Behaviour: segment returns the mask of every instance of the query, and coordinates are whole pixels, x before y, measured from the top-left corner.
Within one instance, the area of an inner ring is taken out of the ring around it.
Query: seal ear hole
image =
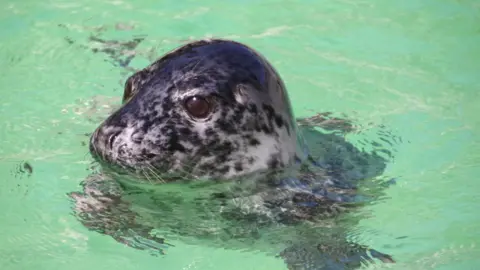
[[[238,103],[245,105],[249,99],[248,93],[247,86],[243,84],[237,84],[236,86],[235,84],[233,91],[235,99]]]
[[[186,98],[184,102],[184,106],[188,114],[195,118],[199,119],[203,119],[209,116],[212,111],[212,101],[207,98],[200,96],[192,96],[187,98]]]

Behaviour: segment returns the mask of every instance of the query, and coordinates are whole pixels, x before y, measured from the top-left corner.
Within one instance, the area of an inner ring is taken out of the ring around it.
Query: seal
[[[312,124],[325,119],[320,116],[302,121],[296,121],[284,82],[273,66],[258,52],[244,44],[229,40],[211,39],[191,42],[168,53],[147,67],[133,74],[126,80],[122,106],[108,117],[92,134],[89,145],[90,152],[101,169],[83,183],[84,192],[73,192],[69,194],[75,201],[75,210],[82,223],[89,228],[111,236],[116,240],[136,248],[163,250],[167,244],[164,237],[159,237],[152,232],[160,227],[165,231],[201,238],[221,238],[220,243],[225,246],[225,238],[249,240],[264,238],[284,249],[280,254],[290,269],[329,269],[336,267],[352,269],[373,258],[386,262],[394,262],[392,257],[361,245],[347,242],[344,227],[332,228],[331,224],[325,225],[326,220],[332,220],[358,201],[356,190],[360,181],[380,175],[385,167],[385,160],[375,153],[368,154],[359,150],[338,136],[317,132]],[[316,145],[309,146],[306,137],[315,136]],[[143,237],[151,242],[132,241],[136,237]],[[212,225],[213,220],[224,222]]]

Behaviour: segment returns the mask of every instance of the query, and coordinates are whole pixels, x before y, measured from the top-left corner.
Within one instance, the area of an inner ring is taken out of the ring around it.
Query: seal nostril
[[[118,155],[123,156],[125,156],[127,152],[126,149],[128,147],[124,144],[120,146],[118,150]]]
[[[117,138],[120,133],[121,132],[118,132],[111,134],[108,139],[108,146],[111,150],[112,149],[116,138]]]
[[[140,144],[142,141],[144,137],[143,134],[139,133],[140,132],[136,132],[132,134],[131,138],[134,143]]]

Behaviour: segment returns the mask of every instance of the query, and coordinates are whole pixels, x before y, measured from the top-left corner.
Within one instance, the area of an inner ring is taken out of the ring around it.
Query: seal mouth
[[[90,154],[96,163],[101,167],[103,172],[114,178],[128,179],[129,182],[156,184],[162,184],[176,181],[187,182],[198,179],[192,172],[193,164],[175,164],[173,159],[165,159],[160,155],[152,153],[143,153],[140,155],[132,157],[129,156],[128,147],[117,140],[122,132],[121,130],[110,133],[102,132],[99,127],[92,135],[89,146]]]
[[[164,160],[160,156],[153,154],[145,154],[140,157],[139,156],[135,157],[134,163],[130,163],[128,159],[121,158],[121,154],[109,153],[110,149],[106,151],[102,151],[97,144],[93,143],[90,146],[90,153],[95,162],[99,165],[103,172],[116,179],[119,178],[124,179],[129,182],[156,184],[163,184],[173,182],[189,182],[198,180],[198,177],[192,172],[193,164],[184,164],[178,165],[174,164],[172,160]],[[121,146],[116,150],[121,151]]]
[[[163,184],[173,182],[190,182],[195,177],[188,177],[188,174],[183,174],[172,172],[167,171],[169,170],[162,170],[148,163],[145,163],[141,166],[128,166],[118,163],[111,163],[101,158],[97,155],[94,155],[94,159],[99,166],[102,170],[102,172],[117,180],[121,180],[123,182],[137,183],[154,184]]]

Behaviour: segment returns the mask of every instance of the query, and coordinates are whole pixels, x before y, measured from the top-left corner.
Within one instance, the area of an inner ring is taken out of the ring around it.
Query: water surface
[[[296,116],[307,116],[323,111],[345,114],[355,120],[362,132],[346,137],[353,142],[378,139],[378,134],[369,131],[381,125],[388,127],[403,142],[394,145],[395,159],[388,164],[385,175],[397,176],[398,181],[379,202],[365,207],[361,222],[349,231],[353,239],[395,256],[398,262],[392,269],[476,269],[480,262],[480,217],[478,213],[480,160],[480,73],[480,4],[475,1],[381,1],[201,1],[30,1],[3,1],[0,5],[0,18],[4,26],[0,31],[0,84],[2,96],[0,103],[0,171],[2,187],[0,191],[0,269],[9,269],[227,269],[286,269],[282,261],[258,252],[220,249],[177,242],[161,258],[120,245],[109,238],[87,230],[71,215],[71,204],[64,193],[80,189],[79,184],[88,174],[91,160],[86,146],[87,136],[110,110],[109,105],[118,103],[124,81],[130,73],[104,53],[92,53],[93,48],[102,49],[101,45],[89,40],[90,36],[127,41],[136,37],[145,39],[133,50],[137,55],[128,66],[142,68],[156,57],[187,40],[213,36],[239,40],[253,46],[268,57],[282,75],[288,87]]]

